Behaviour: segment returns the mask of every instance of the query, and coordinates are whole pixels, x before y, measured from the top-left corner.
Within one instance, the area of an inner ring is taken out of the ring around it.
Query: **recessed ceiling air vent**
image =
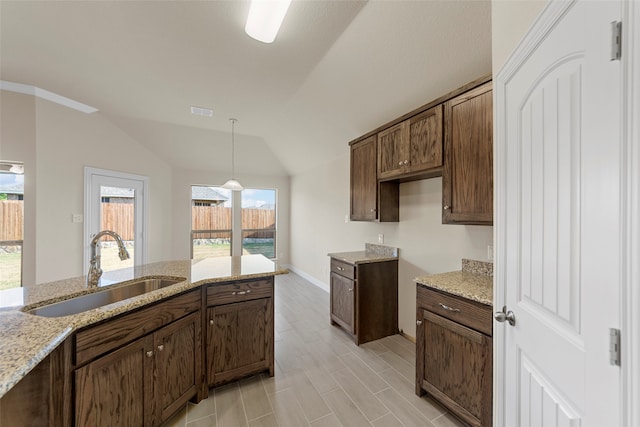
[[[191,106],[190,110],[192,114],[207,117],[212,117],[213,115],[213,110],[211,109],[201,107]]]

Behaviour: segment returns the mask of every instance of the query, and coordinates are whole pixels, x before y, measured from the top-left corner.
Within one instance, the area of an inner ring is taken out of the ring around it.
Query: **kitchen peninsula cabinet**
[[[122,316],[78,332],[75,337],[76,348],[75,393],[75,426],[98,425],[158,426],[198,394],[201,382],[201,344],[200,291],[193,291],[157,304]]]
[[[492,425],[492,307],[444,292],[417,285],[416,372],[416,394],[420,396],[426,392],[446,407],[454,414],[473,427],[488,427]]]
[[[445,102],[444,107],[445,139],[444,146],[445,150],[443,176],[442,222],[448,224],[468,224],[493,225],[493,127],[492,84],[489,82]]]
[[[274,376],[274,308],[273,304],[274,278],[248,280],[226,284],[210,285],[206,290],[207,312],[207,337],[205,346],[208,386],[214,386],[264,371],[268,372],[270,376]]]
[[[332,325],[340,326],[351,336],[357,345],[398,333],[398,263],[397,259],[353,264],[331,257],[330,286],[330,316]]]
[[[443,146],[442,131],[442,105],[438,105],[414,116],[378,133],[378,179],[383,180],[400,177],[437,168],[433,172],[432,176],[440,175],[443,162],[442,150]]]
[[[397,184],[383,182],[378,184],[377,175],[377,137],[373,135],[368,138],[351,146],[350,150],[351,154],[350,181],[351,186],[350,195],[350,220],[355,221],[366,221],[397,222],[399,218],[399,188]]]

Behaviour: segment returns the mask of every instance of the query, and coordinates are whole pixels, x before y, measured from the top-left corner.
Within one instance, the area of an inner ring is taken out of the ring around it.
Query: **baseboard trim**
[[[283,266],[295,274],[296,274],[328,293],[329,293],[329,286],[325,283],[321,281],[299,269],[289,264]]]
[[[407,334],[403,331],[400,331],[400,335],[415,344],[416,342],[416,338]]]

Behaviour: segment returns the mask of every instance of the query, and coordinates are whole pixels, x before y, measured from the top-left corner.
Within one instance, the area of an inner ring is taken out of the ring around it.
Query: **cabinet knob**
[[[157,350],[159,351],[163,351],[164,349],[164,345],[158,345]]]
[[[349,293],[350,292],[353,292],[353,288],[348,288]]]
[[[372,208],[371,207],[370,212],[374,213],[372,212],[376,212],[376,208]]]
[[[408,165],[409,161],[408,160],[404,160],[403,164],[406,165]]]
[[[446,205],[442,208],[445,210],[445,211],[450,209],[450,206]]]
[[[417,320],[416,323],[417,326],[420,326],[422,324],[422,320]]]
[[[209,323],[212,327],[214,325],[214,321],[212,318],[209,322]]]
[[[147,351],[146,354],[147,357],[151,358],[153,355],[154,354],[153,351]]]
[[[403,161],[400,161],[398,165],[398,166],[402,166],[403,165]]]

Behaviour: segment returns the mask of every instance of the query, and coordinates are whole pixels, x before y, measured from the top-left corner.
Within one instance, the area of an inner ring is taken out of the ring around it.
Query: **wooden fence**
[[[133,240],[134,204],[116,203],[101,203],[103,223],[101,228],[115,231],[126,241]],[[222,207],[192,206],[192,230],[231,230],[232,218],[231,208]],[[0,202],[0,240],[8,241],[13,240],[23,240],[23,201],[4,200]],[[275,210],[257,209],[246,209],[242,209],[242,228],[249,230],[271,230],[263,232],[257,231],[244,236],[252,238],[272,238],[275,227]],[[104,240],[109,240],[108,235]]]
[[[2,200],[0,203],[0,241],[19,241],[23,240],[23,201],[13,200]]]

